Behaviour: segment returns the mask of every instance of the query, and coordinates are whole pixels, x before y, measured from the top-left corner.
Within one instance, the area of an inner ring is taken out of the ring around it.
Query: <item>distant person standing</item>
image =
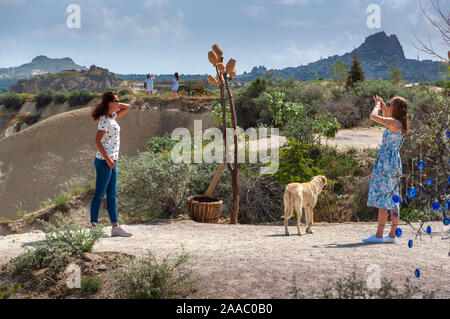
[[[148,96],[150,94],[152,97],[153,93],[153,84],[156,79],[156,77],[155,77],[150,74],[147,75],[146,84],[146,88],[147,94]]]
[[[125,115],[130,110],[130,105],[121,103],[120,102],[116,93],[111,91],[103,94],[101,102],[92,111],[91,116],[95,121],[99,120],[98,128],[95,140],[97,151],[94,163],[96,171],[96,184],[95,191],[90,208],[90,215],[91,229],[95,228],[98,223],[99,210],[104,196],[107,195],[107,208],[112,226],[111,237],[129,237],[133,235],[125,230],[118,224],[118,218],[116,198],[117,188],[117,161],[119,157],[120,137],[120,126],[116,120]]]
[[[172,92],[174,93],[174,97],[178,98],[177,94],[179,87],[179,83],[178,85],[179,80],[179,76],[178,72],[176,72],[173,77],[172,80],[173,85],[172,86]]]

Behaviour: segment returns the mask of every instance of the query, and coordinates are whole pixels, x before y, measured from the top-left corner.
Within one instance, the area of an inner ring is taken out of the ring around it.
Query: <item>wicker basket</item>
[[[206,223],[218,223],[222,211],[223,205],[223,201],[211,197],[205,196],[192,196],[187,198],[187,205],[189,210],[189,214],[194,221]]]

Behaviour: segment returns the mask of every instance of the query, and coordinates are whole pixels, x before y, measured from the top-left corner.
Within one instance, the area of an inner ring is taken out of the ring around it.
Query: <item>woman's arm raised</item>
[[[399,121],[393,118],[379,116],[379,111],[380,113],[381,108],[380,104],[376,104],[376,105],[371,114],[370,119],[375,122],[380,124],[388,128],[393,132],[395,133],[399,133],[400,129],[399,125]]]
[[[130,109],[130,105],[129,104],[125,104],[121,103],[119,105],[119,110],[117,111],[117,115],[116,119],[118,119],[125,115]]]

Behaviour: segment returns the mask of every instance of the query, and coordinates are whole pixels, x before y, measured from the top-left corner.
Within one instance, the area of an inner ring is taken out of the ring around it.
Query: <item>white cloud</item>
[[[290,18],[286,18],[279,21],[279,25],[283,27],[292,28],[311,28],[320,29],[328,27],[326,26],[328,25],[324,24],[317,20],[313,21],[314,20],[298,20]]]
[[[257,4],[253,4],[248,6],[243,9],[245,13],[247,13],[250,17],[255,18],[261,18],[267,11],[265,7],[261,5]]]
[[[408,4],[413,4],[414,1],[410,0],[383,0],[382,2],[381,0],[381,5],[387,8],[392,9],[400,9],[404,7]]]
[[[316,1],[308,0],[271,0],[275,3],[285,5],[306,5],[313,2],[322,2],[322,0],[314,0]]]
[[[26,0],[0,0],[0,6],[16,6],[21,5],[26,3]]]
[[[174,41],[185,38],[189,33],[184,24],[184,14],[179,8],[174,12],[167,9],[168,0],[144,0],[142,9],[134,15],[123,15],[117,10],[108,5],[102,0],[96,1],[78,0],[81,8],[81,29],[68,29],[65,24],[55,25],[48,29],[38,29],[33,31],[34,36],[40,38],[54,36],[62,38],[78,39],[95,39],[103,41],[117,41],[121,42],[128,39],[132,39],[143,40],[147,42],[164,41]]]
[[[167,0],[144,0],[144,7],[148,8],[153,7],[161,7],[165,6],[170,2]]]
[[[303,65],[320,60],[321,56],[323,58],[328,57],[327,52],[329,52],[329,47],[321,43],[316,43],[310,47],[301,49],[297,47],[296,43],[292,40],[287,40],[288,46],[283,50],[285,51],[274,53],[270,53],[269,56],[276,68],[280,68],[296,66]]]

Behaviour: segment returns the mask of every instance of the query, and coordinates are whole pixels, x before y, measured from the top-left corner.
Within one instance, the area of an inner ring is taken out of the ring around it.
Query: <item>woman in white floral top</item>
[[[91,229],[95,228],[97,224],[101,202],[105,195],[107,196],[107,208],[112,226],[111,236],[116,237],[130,237],[132,234],[124,230],[118,223],[118,218],[116,198],[117,188],[117,160],[119,159],[120,139],[120,127],[117,120],[126,114],[130,110],[130,105],[121,103],[118,98],[116,92],[107,92],[103,94],[101,102],[95,107],[91,114],[93,120],[99,120],[95,143],[97,151],[94,163],[96,171],[96,184],[95,193],[91,203],[90,211],[91,213]]]

